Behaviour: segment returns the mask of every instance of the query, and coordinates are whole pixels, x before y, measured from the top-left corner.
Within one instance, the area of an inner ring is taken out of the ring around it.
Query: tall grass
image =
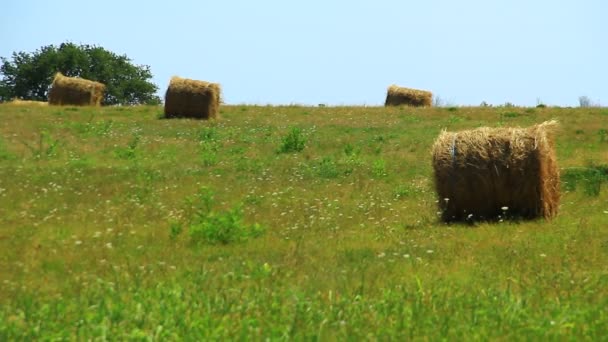
[[[271,107],[223,106],[220,121],[159,120],[157,107],[60,109],[53,107],[0,105],[0,264],[0,340],[104,339],[165,340],[263,339],[384,340],[603,340],[608,333],[608,192],[603,179],[607,143],[596,133],[605,128],[605,115],[600,108],[547,108],[532,111],[520,108],[441,108]],[[476,226],[446,225],[439,223],[430,162],[430,146],[439,132],[489,125],[527,125],[554,118],[562,123],[557,135],[558,162],[562,170],[563,197],[559,216],[553,221],[482,223]]]

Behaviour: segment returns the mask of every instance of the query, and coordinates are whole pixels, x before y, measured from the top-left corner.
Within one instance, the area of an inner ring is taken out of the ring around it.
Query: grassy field
[[[223,106],[219,122],[160,119],[161,107],[80,108],[0,105],[0,340],[64,339],[203,340],[227,339],[366,340],[605,340],[608,330],[608,108],[411,108]],[[551,119],[558,119],[557,152],[563,180],[560,214],[554,221],[480,223],[476,225],[446,225],[439,222],[432,178],[430,148],[439,131],[489,126],[527,126]]]

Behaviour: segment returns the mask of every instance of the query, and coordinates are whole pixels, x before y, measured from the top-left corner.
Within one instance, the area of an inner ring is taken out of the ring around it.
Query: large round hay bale
[[[557,214],[560,197],[559,182],[559,172],[556,161],[553,138],[553,129],[557,124],[554,120],[526,128],[491,128],[485,127],[459,132],[442,132],[434,143],[432,154],[436,189],[443,221],[456,221],[494,220],[500,217],[508,217],[530,219],[541,217],[551,219]]]
[[[428,91],[401,87],[395,85],[391,85],[388,89],[385,104],[385,106],[396,106],[403,105],[419,107],[428,107],[432,106],[432,93]]]
[[[174,76],[171,80],[165,95],[165,99],[164,114],[166,118],[174,118],[179,117],[205,119],[217,118],[220,102],[220,86],[219,84],[196,80],[186,79]]]
[[[55,76],[48,95],[49,104],[54,105],[68,105],[87,106],[85,105],[100,106],[105,90],[105,85],[101,83],[80,78],[67,77],[58,72]]]

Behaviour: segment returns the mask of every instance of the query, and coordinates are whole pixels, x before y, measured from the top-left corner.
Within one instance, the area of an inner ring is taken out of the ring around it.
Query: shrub
[[[184,211],[184,219],[180,221],[175,221],[170,223],[170,237],[174,240],[181,234],[184,226],[187,226],[190,240],[193,244],[225,244],[245,241],[249,239],[261,236],[264,232],[265,228],[258,224],[248,225],[243,221],[243,214],[241,205],[236,205],[232,209],[224,211],[213,211],[214,194],[212,190],[206,187],[201,187],[195,195],[186,199],[186,207]]]
[[[305,146],[306,141],[301,130],[297,127],[293,127],[286,136],[282,138],[282,142],[280,147],[278,151],[280,153],[286,153],[299,152],[303,150]]]
[[[593,106],[590,98],[586,96],[580,96],[579,99],[579,105],[581,108],[585,108]]]
[[[224,244],[246,241],[249,237],[258,237],[262,235],[265,229],[257,223],[252,225],[246,225],[243,221],[243,216],[241,208],[237,206],[230,210],[221,212],[210,212],[204,219],[193,223],[189,228],[190,239],[193,243]]]
[[[324,157],[319,164],[318,169],[318,175],[324,178],[334,178],[338,177],[339,173],[338,167],[334,161],[331,157]]]

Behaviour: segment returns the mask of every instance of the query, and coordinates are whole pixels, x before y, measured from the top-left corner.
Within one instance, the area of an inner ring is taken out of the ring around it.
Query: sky
[[[510,103],[529,107],[541,103],[560,106],[578,106],[579,96],[586,96],[594,103],[608,106],[608,0],[433,0],[421,1],[375,0],[371,1],[321,0],[294,1],[284,0],[200,0],[145,1],[113,0],[98,2],[58,0],[7,0],[0,13],[0,56],[9,57],[15,51],[33,52],[44,45],[57,45],[67,41],[100,46],[118,54],[125,54],[136,64],[149,65],[162,98],[171,77],[176,76],[221,83],[223,100],[228,104],[383,105],[388,85],[393,84],[432,91],[443,104],[457,106]]]

